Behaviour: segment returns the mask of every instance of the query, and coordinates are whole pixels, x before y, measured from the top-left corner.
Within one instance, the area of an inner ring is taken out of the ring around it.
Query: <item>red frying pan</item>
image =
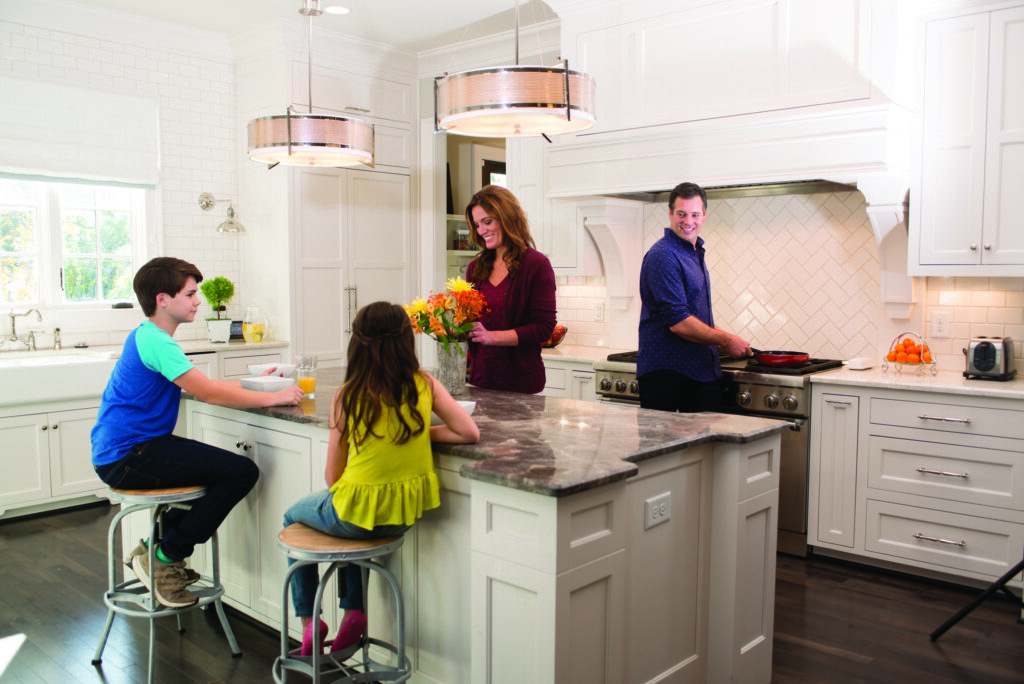
[[[782,351],[774,350],[764,351],[751,347],[751,350],[759,363],[765,365],[789,365],[802,364],[808,361],[809,354],[795,351]]]

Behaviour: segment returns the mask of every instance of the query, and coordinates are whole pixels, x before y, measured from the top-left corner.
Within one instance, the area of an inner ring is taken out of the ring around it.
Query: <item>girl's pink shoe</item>
[[[346,610],[344,618],[337,635],[331,646],[330,653],[334,653],[342,651],[358,643],[367,630],[367,618],[364,612],[360,610]]]
[[[301,648],[294,650],[289,653],[290,656],[313,656],[312,632],[314,623],[311,621],[304,633]],[[319,651],[322,655],[324,645],[328,632],[328,626],[323,620],[318,620],[319,625],[318,644]]]

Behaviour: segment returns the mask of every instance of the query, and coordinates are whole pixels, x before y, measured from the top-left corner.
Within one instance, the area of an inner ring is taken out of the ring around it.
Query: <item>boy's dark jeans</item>
[[[172,435],[167,435],[134,445],[120,461],[94,468],[101,480],[110,487],[125,489],[154,489],[193,486],[206,487],[205,497],[192,501],[189,510],[173,508],[166,513],[164,535],[159,542],[165,555],[176,561],[191,557],[195,546],[209,540],[234,506],[252,490],[259,477],[259,468],[249,458],[193,440]]]

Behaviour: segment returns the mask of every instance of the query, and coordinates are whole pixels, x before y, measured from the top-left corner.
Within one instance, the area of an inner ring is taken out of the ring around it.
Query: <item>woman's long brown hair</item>
[[[381,416],[385,406],[394,408],[400,428],[395,444],[402,444],[425,429],[424,419],[416,408],[419,398],[415,378],[420,368],[415,352],[414,334],[409,317],[401,306],[381,301],[372,303],[360,309],[353,322],[347,356],[348,362],[345,381],[341,388],[333,420],[341,432],[341,442],[361,446],[371,434],[379,439],[385,436],[373,432],[372,427]],[[413,425],[408,424],[400,409],[403,403],[409,406]]]
[[[518,271],[522,258],[528,247],[536,247],[530,232],[526,215],[514,194],[500,186],[488,185],[473,195],[465,211],[466,224],[471,227],[471,240],[483,250],[477,260],[470,278],[477,281],[485,279],[490,276],[496,257],[496,250],[486,248],[473,223],[472,210],[479,206],[500,223],[504,235],[503,242],[507,250],[503,258],[511,276]]]

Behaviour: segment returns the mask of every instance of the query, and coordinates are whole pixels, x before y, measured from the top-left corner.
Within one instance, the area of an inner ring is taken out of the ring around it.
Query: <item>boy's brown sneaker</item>
[[[142,555],[148,555],[148,548],[144,540],[141,539],[137,545],[123,560],[125,566],[134,570],[133,565],[133,558]],[[190,585],[201,579],[201,574],[186,566],[185,565],[184,570],[186,577],[186,585]],[[148,563],[148,557],[146,562]]]
[[[165,564],[157,561],[153,572],[154,594],[159,603],[170,608],[182,608],[190,606],[198,602],[198,595],[186,589],[186,578],[184,562],[180,561],[172,564]],[[132,556],[132,567],[136,575],[147,589],[153,590],[149,581],[149,552]]]

